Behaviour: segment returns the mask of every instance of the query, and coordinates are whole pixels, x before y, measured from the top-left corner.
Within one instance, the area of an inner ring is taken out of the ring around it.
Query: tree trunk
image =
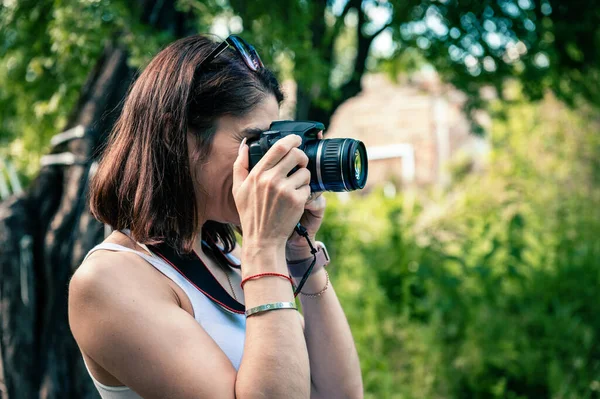
[[[337,93],[316,87],[309,91],[301,85],[297,85],[296,96],[296,119],[317,121],[323,123],[327,129],[334,113],[342,103],[360,93],[362,89],[361,81],[366,69],[366,63],[373,40],[382,32],[384,28],[372,35],[363,34],[363,26],[368,23],[368,19],[363,10],[361,0],[350,0],[346,4],[340,18],[341,22],[350,9],[355,9],[358,16],[358,21],[356,29],[357,43],[357,53],[354,63],[353,73],[341,87]],[[334,41],[340,29],[335,29],[329,42],[323,42],[325,25],[323,17],[325,12],[324,2],[320,7],[315,7],[312,26],[313,36],[313,48],[322,50],[324,62],[328,63],[330,74],[333,70],[334,48]],[[318,97],[322,97],[328,101],[314,101]]]
[[[80,99],[69,119],[68,128],[77,128],[84,132],[83,136],[69,139],[53,148],[51,156],[67,152],[74,156],[75,163],[43,165],[39,174],[27,191],[0,204],[0,399],[41,398],[47,399],[98,398],[98,394],[89,377],[79,351],[69,329],[67,315],[67,294],[69,279],[88,251],[104,239],[104,226],[91,216],[86,199],[88,183],[95,170],[94,155],[107,136],[121,110],[121,106],[128,87],[135,76],[135,71],[127,66],[127,50],[108,45],[89,77],[81,92]],[[175,11],[174,0],[143,0],[142,22],[180,36],[188,32],[189,16]]]

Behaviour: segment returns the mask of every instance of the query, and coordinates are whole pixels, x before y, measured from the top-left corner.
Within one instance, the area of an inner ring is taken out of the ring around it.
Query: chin
[[[241,224],[239,218],[233,218],[225,222],[222,223],[227,223],[236,226],[240,226]]]
[[[209,220],[224,224],[232,224],[238,226],[241,224],[238,214],[232,216],[217,218],[213,218],[209,219]]]

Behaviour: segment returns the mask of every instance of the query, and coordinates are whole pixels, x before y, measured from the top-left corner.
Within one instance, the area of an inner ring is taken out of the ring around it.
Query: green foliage
[[[292,75],[309,97],[308,116],[331,115],[340,103],[360,92],[360,79],[365,71],[378,68],[388,71],[395,80],[399,72],[412,71],[426,61],[442,75],[444,81],[450,82],[469,95],[469,110],[486,106],[480,95],[481,86],[495,86],[501,96],[507,80],[515,79],[520,81],[529,99],[540,100],[549,89],[562,100],[575,105],[580,98],[600,106],[600,82],[598,45],[600,14],[594,1],[530,0],[439,1],[435,0],[346,0],[322,2],[297,0],[278,1],[256,0],[251,2],[240,0],[184,0],[188,4],[221,6],[226,13],[241,19],[244,34],[251,38],[269,61],[282,56],[293,64]],[[373,51],[373,43],[382,38],[390,43],[388,48]]]
[[[581,110],[578,115],[564,109],[553,98],[547,98],[540,106],[523,103],[508,106],[497,104],[495,110],[504,116],[503,120],[496,118],[491,137],[493,148],[486,174],[467,176],[445,193],[432,193],[423,198],[409,191],[399,198],[387,198],[379,191],[342,202],[332,195],[328,196],[327,216],[319,238],[327,242],[334,261],[329,272],[349,318],[360,355],[368,398],[597,398],[600,394],[600,302],[597,298],[600,285],[600,169],[594,155],[600,150],[597,119]]]
[[[78,99],[80,89],[99,58],[106,43],[124,43],[131,53],[130,64],[135,67],[145,64],[160,47],[173,39],[170,35],[151,30],[139,23],[139,10],[120,0],[53,1],[49,0],[6,1],[0,7],[0,99],[0,155],[13,160],[22,176],[28,180],[36,174],[39,166],[39,157],[46,152],[50,138],[65,127],[70,113]]]
[[[217,25],[233,33],[241,33],[255,44],[266,63],[277,71],[280,77],[293,78],[298,83],[297,108],[299,118],[316,119],[328,124],[331,115],[342,102],[360,92],[360,79],[366,71],[377,69],[388,71],[396,80],[398,73],[410,72],[428,62],[447,80],[469,95],[468,112],[486,106],[479,94],[482,86],[495,86],[501,96],[507,79],[518,79],[529,99],[539,99],[550,89],[562,100],[575,105],[580,97],[599,105],[598,38],[599,15],[594,1],[528,0],[442,1],[420,0],[351,0],[329,1],[281,0],[177,0],[178,9],[195,15],[197,32],[208,32]],[[106,41],[115,40],[126,44],[131,53],[130,64],[141,67],[165,44],[174,39],[169,33],[161,33],[139,23],[140,2],[117,0],[54,1],[50,0],[6,0],[0,4],[0,155],[13,159],[22,174],[30,178],[37,172],[39,156],[47,150],[49,138],[63,129],[85,79],[100,55]],[[374,51],[373,44],[382,37],[390,42],[389,49]]]
[[[0,29],[2,33],[0,52],[0,109],[1,115],[0,134],[4,155],[11,155],[20,163],[19,168],[30,176],[37,171],[37,159],[47,144],[50,137],[65,125],[68,112],[77,99],[79,87],[94,64],[101,50],[103,36],[107,34],[104,19],[115,17],[107,13],[105,3],[91,2],[72,2],[67,6],[54,9],[51,1],[21,1],[8,4],[1,8]],[[81,15],[88,17],[80,20]]]
[[[418,48],[426,59],[450,82],[469,95],[474,107],[482,107],[478,90],[484,85],[494,85],[502,96],[502,89],[508,78],[518,79],[529,99],[540,100],[549,89],[560,99],[572,105],[583,99],[600,106],[600,84],[598,43],[600,15],[595,1],[534,0],[434,1],[417,1],[410,10],[410,21],[394,30],[395,40],[403,45],[398,51],[404,48]]]

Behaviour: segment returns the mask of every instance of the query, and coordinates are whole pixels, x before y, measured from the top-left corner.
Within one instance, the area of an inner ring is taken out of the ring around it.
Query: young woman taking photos
[[[311,245],[324,216],[325,197],[311,194],[307,155],[300,149],[301,137],[291,134],[274,143],[254,168],[249,168],[248,140],[265,131],[278,116],[283,95],[273,73],[264,67],[253,47],[234,35],[220,44],[201,34],[176,41],[160,52],[132,85],[90,188],[90,209],[95,217],[115,229],[102,243],[92,249],[74,275],[69,286],[69,323],[90,375],[103,399],[324,398],[358,398],[363,396],[359,362],[350,329],[325,268],[318,261],[299,293],[304,317],[295,309],[294,289],[303,274],[293,268],[306,268],[306,259],[312,259]],[[246,311],[236,312],[205,293],[158,249],[170,248],[206,268],[220,290]],[[306,229],[306,238],[293,231],[299,221]],[[236,243],[234,229],[243,234],[243,248]]]

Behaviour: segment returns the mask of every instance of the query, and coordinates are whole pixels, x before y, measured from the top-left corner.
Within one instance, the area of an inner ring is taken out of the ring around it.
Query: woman
[[[298,220],[306,227],[312,243],[323,217],[325,197],[310,198],[308,158],[298,147],[302,140],[294,134],[279,140],[250,172],[247,140],[267,129],[278,114],[283,95],[273,74],[265,68],[252,47],[235,36],[218,45],[200,34],[174,42],[155,57],[132,86],[90,188],[90,208],[95,217],[115,229],[103,243],[91,250],[72,278],[69,289],[69,323],[93,382],[104,399],[155,398],[362,398],[362,384],[357,354],[347,321],[324,268],[311,273],[300,295],[305,319],[292,306],[267,312],[266,304],[294,302],[294,294],[288,276],[295,262],[312,256],[306,239],[293,232]],[[194,251],[230,296],[258,313],[247,316],[231,313],[208,298],[150,248],[160,242],[186,254]],[[209,241],[242,268],[229,267],[205,247]],[[243,248],[236,244],[234,227],[243,233]],[[298,170],[287,176],[296,165]]]

